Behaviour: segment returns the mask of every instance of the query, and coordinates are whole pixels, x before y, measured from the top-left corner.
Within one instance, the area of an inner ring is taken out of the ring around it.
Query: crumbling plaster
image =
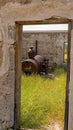
[[[0,130],[9,130],[13,129],[14,125],[14,99],[15,81],[15,51],[14,47],[15,43],[15,21],[28,21],[41,20],[48,19],[52,17],[57,17],[59,16],[63,18],[73,19],[73,1],[71,0],[43,0],[45,1],[37,0],[32,0],[32,2],[27,4],[27,3],[22,5],[22,4],[15,2],[9,2],[7,3],[3,6],[1,6],[0,11]],[[70,71],[70,85],[69,83],[70,91],[70,95],[69,102],[70,100],[69,111],[69,129],[67,130],[73,130],[73,91],[73,50],[73,38],[71,38],[71,48]],[[72,37],[73,33],[73,30],[71,33],[71,37]]]

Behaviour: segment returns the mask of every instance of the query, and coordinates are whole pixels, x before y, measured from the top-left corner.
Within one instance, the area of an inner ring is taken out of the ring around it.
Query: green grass
[[[35,75],[27,76],[23,74],[22,76],[21,85],[21,127],[26,128],[39,128],[44,125],[46,125],[52,122],[52,121],[55,122],[57,121],[58,122],[62,125],[63,125],[64,119],[65,95],[66,77],[66,72],[62,69],[56,69],[55,72],[55,78],[53,79],[44,78],[38,75]]]

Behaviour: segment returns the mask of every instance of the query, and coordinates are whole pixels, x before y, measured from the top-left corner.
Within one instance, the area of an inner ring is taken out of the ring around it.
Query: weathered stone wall
[[[9,30],[10,32],[10,29],[6,29],[6,27],[2,24],[4,23],[0,23],[0,130],[7,130],[5,129],[13,127],[14,117],[14,93],[15,77],[15,53],[13,43],[15,43],[11,41],[10,33]],[[10,41],[9,43],[8,39],[9,37]],[[9,31],[9,34],[8,33]]]
[[[18,102],[20,99],[18,95],[19,95],[20,91],[19,86],[15,92],[15,71],[16,67],[15,62],[15,53],[16,55],[15,47],[16,49],[15,41],[17,40],[15,36],[15,22],[18,21],[26,21],[43,20],[48,19],[52,17],[57,17],[58,19],[58,15],[61,18],[65,18],[73,20],[73,0],[43,0],[45,1],[39,0],[32,0],[31,3],[27,4],[26,3],[22,5],[23,4],[18,3],[18,0],[14,2],[13,0],[0,0],[0,40],[0,130],[11,130],[12,127],[13,129],[15,122],[14,123],[15,114],[18,112],[14,113],[14,108],[16,107],[15,100],[16,92],[18,97],[17,96]],[[73,29],[72,27],[71,36],[71,44],[70,69],[70,80],[69,87],[70,91],[69,104],[69,129],[67,130],[73,130]],[[18,77],[18,81],[19,83],[19,79]],[[8,4],[5,4],[6,3]],[[19,107],[19,104],[18,105]]]
[[[32,0],[0,0],[0,7],[5,5],[6,4],[11,2],[14,3],[19,2],[17,3],[26,4],[31,3]]]
[[[34,47],[33,48],[35,51],[36,53],[36,39],[37,41],[37,54],[42,55],[48,59],[49,59],[49,64],[57,63],[55,64],[60,65],[64,63],[64,56],[63,58],[64,54],[64,43],[67,43],[68,41],[68,32],[62,31],[53,31],[51,32],[24,32],[23,35],[22,50],[22,59],[24,59],[28,58],[28,50],[30,47]]]
[[[48,0],[37,0],[38,1],[34,0],[0,0],[0,6],[6,5],[5,4],[10,2],[14,3],[17,2],[23,4],[27,4],[33,2],[37,2],[35,3],[40,2],[42,1],[47,2]],[[65,1],[62,0],[61,0],[58,1],[64,2],[72,2],[72,0],[67,1],[69,0],[63,0]],[[59,0],[55,0],[54,0],[56,2],[59,2],[57,1]],[[53,1],[53,0],[49,0],[50,1]]]

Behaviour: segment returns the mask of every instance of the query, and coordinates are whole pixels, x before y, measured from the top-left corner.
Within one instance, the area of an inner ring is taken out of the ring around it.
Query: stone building
[[[28,57],[28,49],[31,47],[33,47],[36,53],[36,45],[37,47],[37,54],[40,55],[41,55],[47,58],[48,60],[49,58],[49,63],[50,65],[54,63],[57,63],[55,64],[60,65],[64,63],[64,44],[67,43],[68,43],[68,32],[66,31],[56,31],[40,32],[31,32],[27,31],[26,33],[25,30],[23,34],[22,49],[22,59],[27,59]]]
[[[68,36],[68,44],[69,42],[68,51],[68,65],[67,82],[66,89],[67,87],[66,96],[66,101],[65,120],[65,129],[63,130],[73,130],[73,0],[0,0],[0,130],[17,130],[19,129],[20,119],[20,87],[21,67],[21,43],[22,25],[35,23],[40,24],[45,23],[43,24],[50,23],[68,23],[69,27]]]

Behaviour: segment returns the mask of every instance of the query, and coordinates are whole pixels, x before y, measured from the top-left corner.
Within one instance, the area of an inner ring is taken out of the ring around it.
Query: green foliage
[[[23,74],[22,76],[21,87],[21,127],[26,128],[39,128],[43,125],[48,124],[53,120],[60,122],[62,124],[64,120],[64,115],[65,99],[65,93],[66,77],[66,73],[63,69],[56,69],[55,71],[55,75],[56,75],[54,79],[52,79],[44,78],[38,75],[35,75],[27,76]]]

